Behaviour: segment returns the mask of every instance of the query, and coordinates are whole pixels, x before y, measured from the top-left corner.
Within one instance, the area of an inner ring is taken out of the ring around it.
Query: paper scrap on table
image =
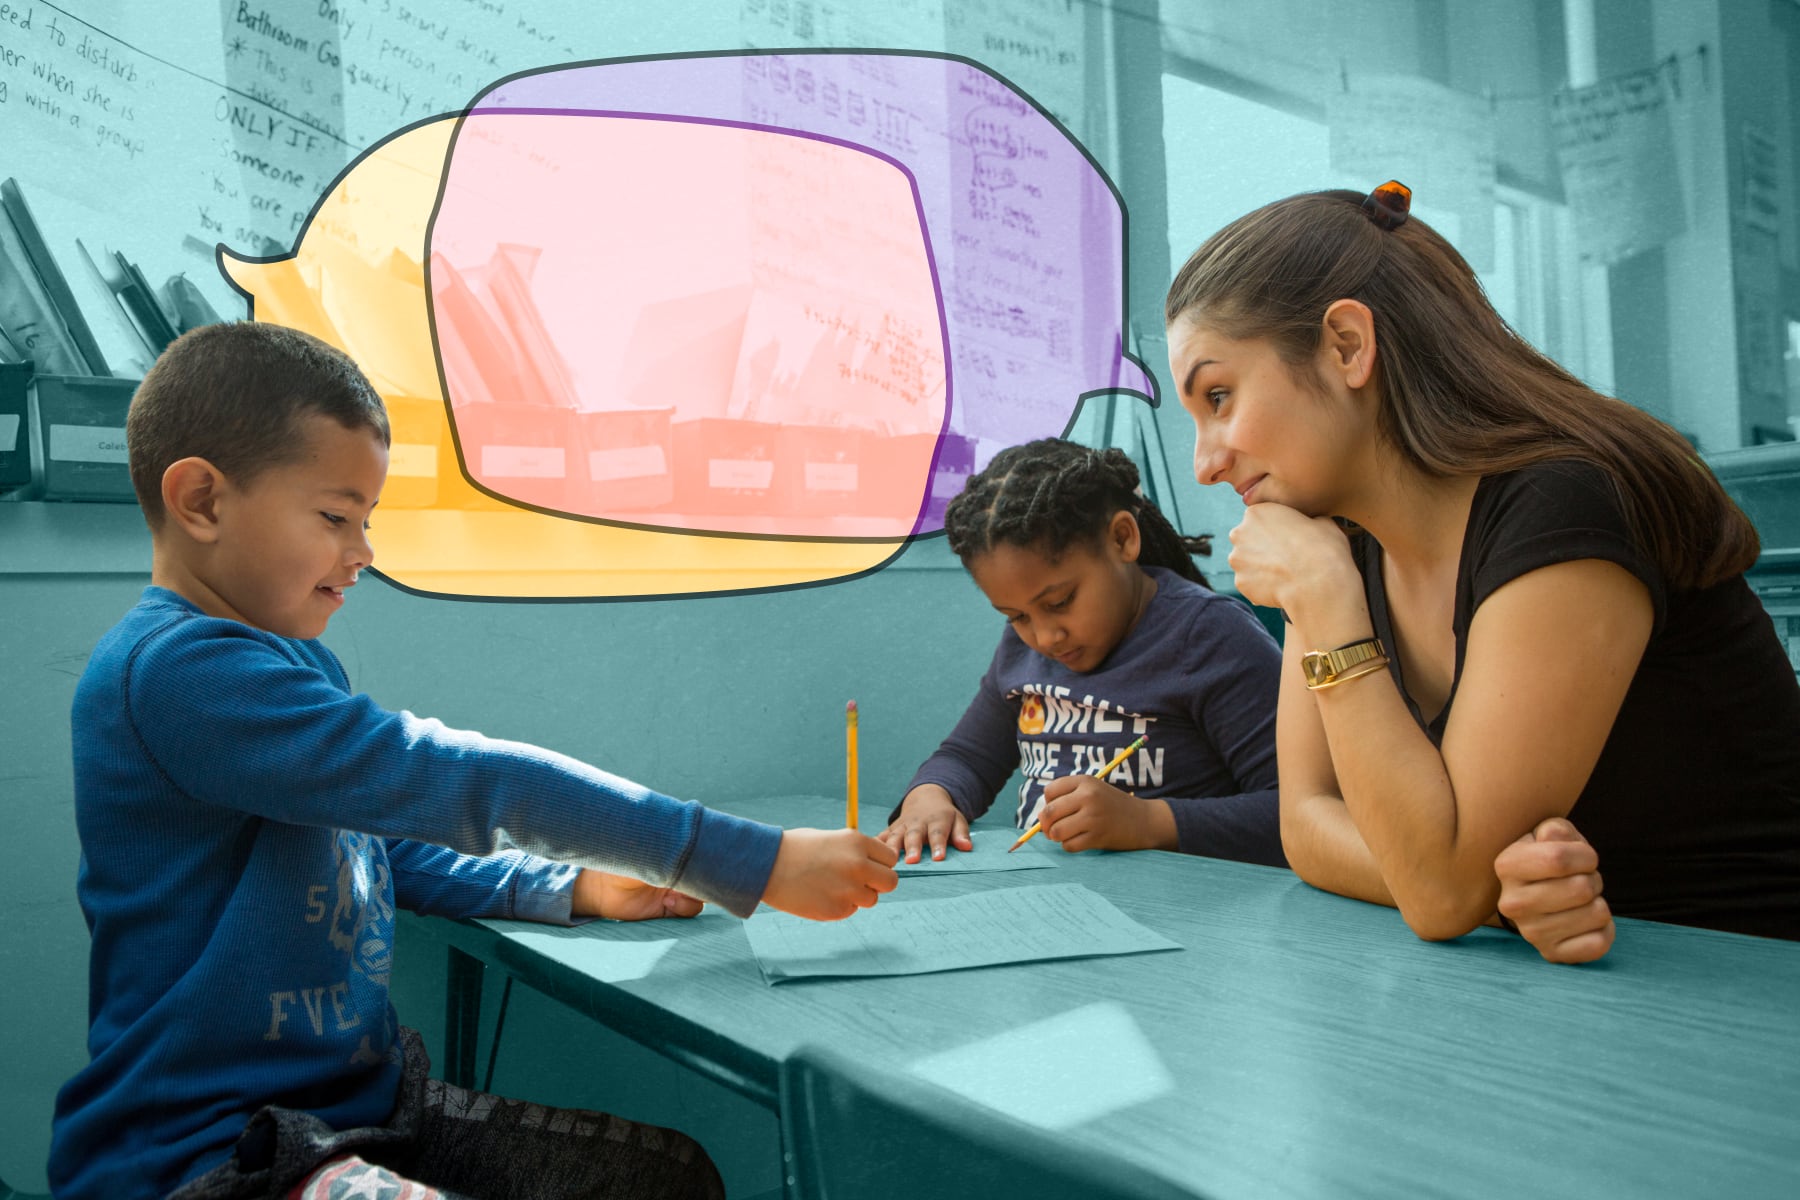
[[[929,973],[1016,962],[1132,954],[1182,947],[1128,917],[1100,895],[1079,884],[1050,884],[998,889],[952,898],[910,901],[885,900],[840,922],[816,922],[778,912],[758,913],[744,923],[750,946],[768,984],[809,977],[876,976]]]
[[[894,869],[900,875],[919,875],[1021,870],[1055,867],[1059,865],[1056,857],[1064,852],[1052,842],[1047,853],[1036,837],[1013,854],[1007,851],[1019,835],[1019,831],[1007,829],[971,830],[973,850],[965,852],[947,844],[944,860],[931,860],[928,845],[921,850],[920,862],[907,865],[903,856]]]

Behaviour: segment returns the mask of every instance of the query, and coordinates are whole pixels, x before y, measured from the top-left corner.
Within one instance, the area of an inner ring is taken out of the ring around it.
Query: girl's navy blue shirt
[[[1280,840],[1275,745],[1275,723],[1281,655],[1274,641],[1247,606],[1162,568],[1145,567],[1158,589],[1135,627],[1096,669],[1081,674],[1030,649],[1009,625],[973,700],[954,729],[906,787],[938,783],[971,821],[985,813],[1016,767],[1024,774],[1012,817],[1023,828],[1035,815],[1045,784],[1056,777],[1093,772],[1142,734],[1148,742],[1107,777],[1108,783],[1142,797],[1164,799],[1172,809],[1182,852],[1286,867]]]

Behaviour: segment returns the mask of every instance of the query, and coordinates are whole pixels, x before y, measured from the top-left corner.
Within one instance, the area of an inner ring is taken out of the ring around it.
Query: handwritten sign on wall
[[[1610,265],[1661,243],[1682,232],[1686,225],[1672,136],[1666,80],[1662,68],[1656,67],[1601,81],[1589,87],[1563,90],[1551,98],[1551,122],[1567,201],[1573,215],[1580,256],[1585,261]]]

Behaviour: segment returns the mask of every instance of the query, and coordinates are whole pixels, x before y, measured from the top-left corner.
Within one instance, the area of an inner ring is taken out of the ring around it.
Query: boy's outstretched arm
[[[894,890],[898,880],[892,868],[896,855],[880,841],[850,830],[786,829],[762,900],[777,909],[813,919],[831,920],[849,916],[858,908],[873,907],[881,894]],[[629,876],[581,868],[570,889],[570,917],[595,917],[624,921],[696,916],[705,902],[671,887],[661,887]]]
[[[399,906],[430,915],[511,918],[565,924],[574,919],[594,917],[624,921],[695,916],[705,902],[673,887],[660,886],[627,875],[573,866],[512,850],[489,856],[472,856],[423,842],[394,838],[387,846]],[[877,840],[843,830],[796,829],[784,831],[763,899],[778,909],[817,919],[837,919],[874,904],[880,894],[893,890],[897,880],[892,869],[893,854]]]
[[[556,752],[384,709],[366,695],[351,693],[341,665],[324,647],[275,637],[235,622],[196,617],[175,622],[142,641],[126,679],[126,711],[134,734],[164,777],[193,802],[293,824],[319,826],[439,845],[479,858],[512,850],[668,887],[748,917],[760,898],[783,910],[818,919],[840,919],[895,886],[893,851],[853,831],[788,831],[670,797]]]
[[[658,887],[630,876],[583,868],[515,851],[486,856],[465,855],[445,847],[407,839],[389,839],[386,846],[396,905],[426,915],[515,919],[567,925],[574,920],[596,917],[619,920],[638,920],[668,916],[691,917],[700,911],[704,902],[669,887]]]
[[[574,883],[571,895],[571,915],[575,917],[596,917],[622,921],[634,921],[667,917],[691,918],[702,910],[704,902],[672,888],[660,887],[627,876],[583,868]]]
[[[565,924],[580,914],[572,910],[571,899],[583,868],[512,850],[484,856],[469,855],[429,842],[394,838],[385,840],[396,906],[421,914],[461,918],[502,918]]]
[[[340,663],[320,645],[283,640],[237,623],[197,616],[174,621],[142,640],[125,680],[126,719],[157,769],[189,802],[297,825],[309,825],[443,846],[479,858],[510,850],[672,887],[747,917],[767,889],[782,837],[781,829],[669,797],[564,755],[384,709],[366,695],[351,694]]]
[[[785,831],[762,900],[778,910],[817,920],[837,920],[851,915],[856,909],[872,907],[883,893],[893,891],[898,881],[893,868],[898,856],[894,849],[879,840],[853,830],[790,829]]]

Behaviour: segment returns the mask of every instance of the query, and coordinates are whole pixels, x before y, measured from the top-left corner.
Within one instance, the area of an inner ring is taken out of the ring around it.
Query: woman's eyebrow
[[[1180,389],[1180,393],[1185,396],[1190,395],[1194,376],[1201,367],[1213,364],[1219,360],[1204,359],[1196,362],[1192,365],[1183,380]]]

